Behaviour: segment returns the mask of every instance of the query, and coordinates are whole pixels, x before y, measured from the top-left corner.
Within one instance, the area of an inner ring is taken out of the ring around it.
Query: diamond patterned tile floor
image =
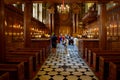
[[[39,70],[37,74],[34,78],[33,80],[98,80],[97,78],[87,65],[82,59],[79,55],[78,52],[78,50],[76,46],[72,46],[72,45],[67,46],[67,51],[65,51],[65,49],[63,45],[59,44],[58,45],[57,52],[56,54],[52,53],[50,54],[48,58],[42,66],[40,70]]]

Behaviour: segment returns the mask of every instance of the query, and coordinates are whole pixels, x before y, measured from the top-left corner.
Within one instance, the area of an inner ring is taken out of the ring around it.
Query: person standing
[[[67,53],[67,38],[64,38],[64,42],[63,42],[65,53]]]
[[[57,41],[57,37],[54,33],[51,39],[52,45],[52,53],[56,53]]]

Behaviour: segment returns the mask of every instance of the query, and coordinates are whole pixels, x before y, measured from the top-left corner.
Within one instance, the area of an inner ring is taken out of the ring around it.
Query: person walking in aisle
[[[56,54],[57,40],[57,37],[54,33],[51,39],[52,45],[52,53],[55,53]]]

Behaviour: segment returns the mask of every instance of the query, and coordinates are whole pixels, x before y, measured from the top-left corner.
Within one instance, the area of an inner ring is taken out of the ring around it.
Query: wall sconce
[[[14,31],[13,35],[15,36],[16,34]]]
[[[10,35],[8,36],[12,36],[12,32],[7,33]]]
[[[13,25],[13,28],[16,28],[16,25]]]
[[[17,33],[15,33],[19,36],[21,34]]]
[[[5,31],[5,35],[8,35],[7,31],[6,33]]]
[[[23,35],[23,32],[19,33],[22,35]]]
[[[5,26],[7,26],[7,21],[5,19]]]

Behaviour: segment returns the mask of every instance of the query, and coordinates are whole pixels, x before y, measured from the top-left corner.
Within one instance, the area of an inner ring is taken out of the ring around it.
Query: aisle
[[[64,48],[65,49],[63,45],[59,45],[59,48],[57,50],[57,55],[53,54],[50,54],[48,58],[45,62],[44,64],[39,71],[36,76],[33,80],[98,80],[94,75],[93,73],[82,59],[78,54],[78,50],[76,46],[71,46],[71,45],[67,47],[67,53],[65,53],[65,52]]]

